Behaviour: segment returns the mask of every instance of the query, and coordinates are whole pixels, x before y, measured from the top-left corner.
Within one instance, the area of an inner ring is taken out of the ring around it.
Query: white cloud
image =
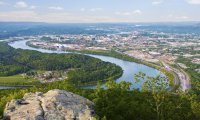
[[[166,16],[161,16],[161,20],[162,19],[165,21],[173,21],[171,20],[176,21],[188,21],[192,19],[188,16],[184,15],[176,15],[170,14]]]
[[[138,15],[142,15],[142,11],[140,10],[135,10],[132,12],[119,12],[119,11],[114,13],[117,15],[130,16]]]
[[[170,14],[165,17],[167,18],[173,18],[175,16],[172,14]]]
[[[91,12],[95,12],[102,11],[104,9],[102,8],[90,8],[92,9],[81,8],[80,11],[83,12],[87,11]]]
[[[200,0],[186,0],[189,4],[193,4],[200,5]]]
[[[81,8],[81,9],[79,10],[83,12],[87,10],[85,8]]]
[[[132,15],[131,14],[130,12],[124,12],[123,15],[128,16]]]
[[[13,11],[9,12],[0,12],[0,20],[3,21],[36,21],[38,18],[37,14],[33,11]]]
[[[133,14],[130,12],[115,12],[116,15],[120,15],[129,16]]]
[[[14,11],[10,12],[0,12],[0,21],[26,21],[43,22],[60,23],[77,23],[84,22],[82,23],[95,22],[126,22],[126,19],[120,18],[116,18],[108,16],[103,16],[95,15],[89,16],[91,15],[80,15],[72,14],[65,12],[51,12],[43,14],[35,12],[36,11]]]
[[[35,7],[37,6],[31,6],[28,8],[33,9],[37,8]]]
[[[119,11],[115,12],[116,15],[121,15],[121,12],[117,12]]]
[[[28,7],[27,3],[24,2],[24,1],[21,1],[17,2],[14,6],[14,7],[19,8],[27,8]]]
[[[0,1],[0,5],[5,5],[6,3],[2,1]]]
[[[91,12],[102,11],[104,9],[100,8],[91,8],[90,10]]]
[[[175,18],[183,20],[188,20],[190,18],[187,16],[179,16]]]
[[[26,2],[22,1],[18,1],[20,2],[16,2],[14,6],[15,8],[28,9],[35,9],[37,7],[33,5],[29,6]]]
[[[69,20],[71,20],[74,18],[69,18],[70,14],[65,12],[50,12],[45,14],[41,14],[34,11],[26,10],[22,10],[24,11],[18,11],[4,12],[0,12],[0,21],[29,21],[33,22],[31,21],[38,22],[65,22]]]
[[[61,10],[65,9],[59,6],[51,6],[49,7],[48,8],[48,9],[55,10]]]
[[[152,4],[154,5],[158,5],[164,2],[162,1],[164,0],[155,0],[157,1],[153,1]]]
[[[138,9],[139,10],[134,10],[133,13],[135,15],[141,15],[142,13],[142,11]]]
[[[139,18],[141,17],[134,17],[131,19],[127,19],[127,17],[109,16],[97,15],[75,14],[70,13],[62,11],[53,12],[43,13],[39,13],[35,11],[28,10],[26,11],[20,11],[4,12],[0,12],[0,21],[26,21],[43,22],[62,23],[78,23],[83,22],[87,23],[92,22],[137,22],[146,21],[142,19]],[[147,19],[148,23],[150,21],[185,21],[192,20],[189,16],[183,15],[176,15],[170,14],[154,20],[150,19],[152,20]],[[124,15],[127,15],[131,13],[132,16],[134,14],[131,12],[124,12]],[[123,14],[120,12],[116,12],[116,14]]]

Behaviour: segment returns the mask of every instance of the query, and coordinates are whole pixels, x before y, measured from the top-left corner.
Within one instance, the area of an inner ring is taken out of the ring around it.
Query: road
[[[180,81],[180,86],[183,91],[186,91],[190,89],[191,88],[190,79],[188,75],[185,71],[180,68],[179,69],[173,68],[167,64],[163,62],[164,67],[168,70],[172,71],[173,73],[177,75],[178,79],[176,77],[175,80],[175,84],[178,85]]]
[[[166,70],[172,72],[172,73],[174,77],[174,84],[179,86],[180,84],[180,86],[182,90],[182,91],[186,91],[190,89],[191,88],[190,79],[187,73],[179,67],[178,69],[172,67],[166,63],[162,62],[163,65]],[[148,62],[147,62],[143,60],[142,59],[143,63],[152,64],[150,65],[155,66],[159,68],[163,66],[156,65]],[[125,54],[119,51],[115,51],[121,54]],[[132,57],[131,55],[130,57]]]

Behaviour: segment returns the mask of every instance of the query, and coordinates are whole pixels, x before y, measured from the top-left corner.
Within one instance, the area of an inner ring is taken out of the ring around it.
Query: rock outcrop
[[[10,101],[12,102],[7,103],[6,107],[4,111],[4,119],[7,120],[92,120],[94,115],[94,111],[93,109],[94,103],[85,98],[67,91],[59,90],[55,89],[57,90],[51,90],[46,93],[40,93],[42,92],[34,93],[26,93],[22,99],[14,100]]]

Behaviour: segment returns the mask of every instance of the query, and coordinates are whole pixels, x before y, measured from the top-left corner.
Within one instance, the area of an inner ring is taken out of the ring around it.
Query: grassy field
[[[21,75],[13,75],[15,76],[1,77],[0,78],[0,85],[7,85],[11,86],[14,85],[12,86],[19,85],[34,85],[38,83],[39,83],[39,81],[32,78],[26,78]]]

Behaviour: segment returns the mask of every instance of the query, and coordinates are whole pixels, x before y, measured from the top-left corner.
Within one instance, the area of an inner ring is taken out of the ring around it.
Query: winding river
[[[32,86],[0,86],[0,89],[8,89],[21,88],[30,88]]]
[[[139,72],[141,71],[148,75],[149,76],[156,76],[160,74],[161,74],[161,72],[153,68],[149,67],[145,65],[140,64],[133,62],[131,62],[115,58],[106,56],[98,55],[96,55],[86,54],[92,57],[94,57],[102,60],[103,61],[110,62],[115,64],[119,66],[123,69],[123,75],[115,81],[118,82],[124,81],[131,82],[132,84],[131,88],[141,88],[141,86],[143,83],[143,81],[139,82],[140,83],[135,83],[134,79],[134,75]],[[27,45],[26,44],[27,41],[25,40],[21,40],[23,41],[17,41],[9,43],[10,46],[17,49],[21,49],[34,50],[44,53],[68,53],[70,52],[59,51],[47,50],[38,48],[34,48]],[[89,86],[85,88],[95,88],[95,86]],[[1,86],[0,88],[1,90]]]

